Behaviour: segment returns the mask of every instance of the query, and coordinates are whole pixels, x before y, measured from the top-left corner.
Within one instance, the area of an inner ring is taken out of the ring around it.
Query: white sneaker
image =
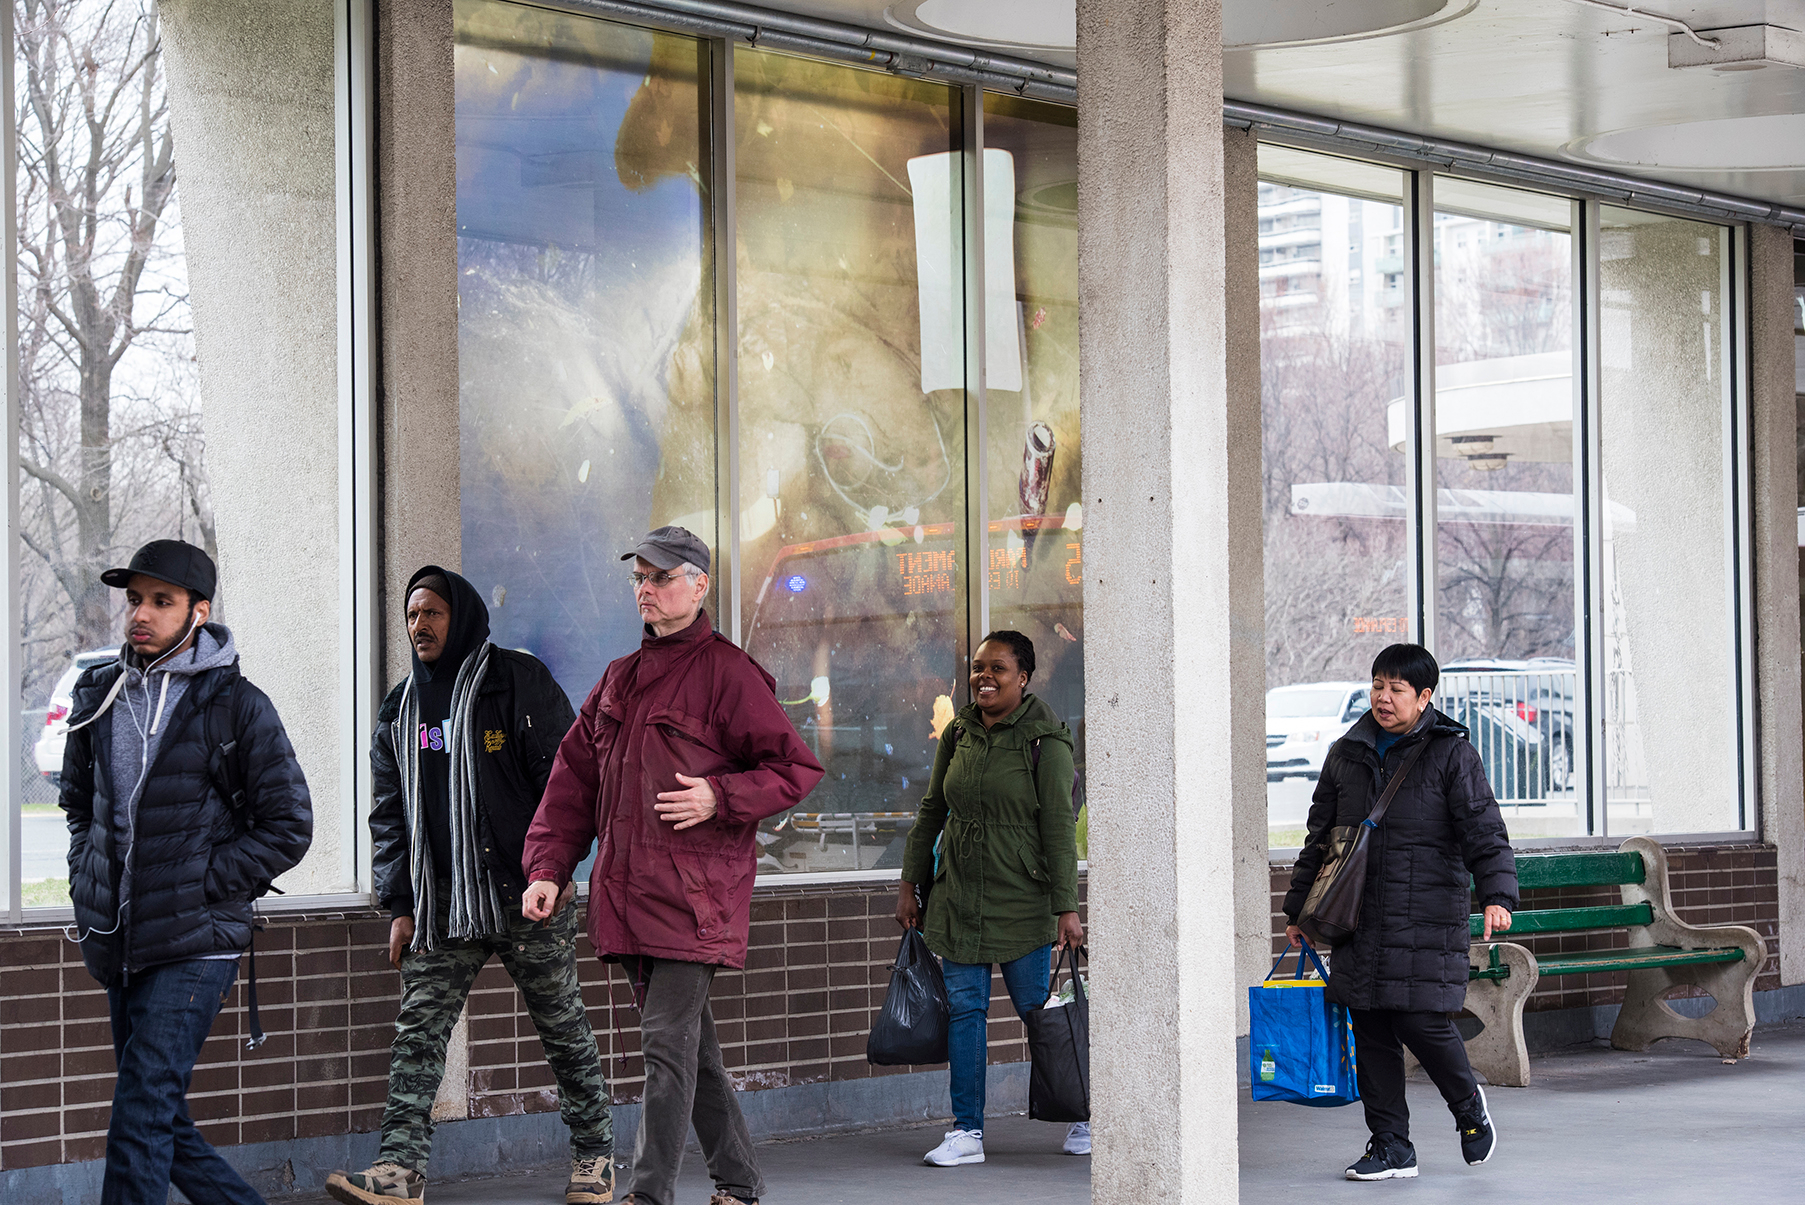
[[[1063,1147],[1065,1153],[1071,1155],[1090,1155],[1092,1151],[1092,1143],[1090,1122],[1078,1122],[1071,1125],[1066,1136]]]
[[[924,1162],[930,1165],[944,1167],[985,1162],[981,1130],[954,1130],[946,1133],[942,1143],[924,1156]]]

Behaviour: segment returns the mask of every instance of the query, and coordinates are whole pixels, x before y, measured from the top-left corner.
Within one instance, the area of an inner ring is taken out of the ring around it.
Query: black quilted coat
[[[60,801],[70,828],[71,895],[87,970],[101,983],[111,987],[130,971],[244,949],[251,938],[252,902],[273,878],[297,864],[311,844],[311,798],[295,754],[274,706],[263,692],[241,677],[237,662],[201,672],[173,707],[140,801],[133,844],[133,899],[122,921],[117,916],[122,863],[115,845],[111,718],[68,733]],[[251,827],[239,833],[229,808],[211,783],[204,731],[204,708],[227,683],[233,680],[232,725],[240,748]],[[74,687],[70,717],[73,726],[94,714],[122,669],[117,661],[85,672]]]
[[[1468,980],[1469,874],[1481,905],[1499,904],[1514,911],[1518,902],[1515,864],[1507,831],[1478,754],[1461,725],[1432,708],[1415,729],[1390,748],[1382,768],[1376,752],[1377,722],[1369,711],[1328,752],[1308,818],[1308,840],[1297,861],[1282,910],[1293,924],[1321,865],[1328,833],[1333,827],[1357,825],[1368,816],[1384,785],[1418,743],[1429,741],[1374,833],[1359,925],[1353,938],[1333,952],[1327,997],[1350,1007],[1373,1010],[1456,1012],[1463,1006]]]

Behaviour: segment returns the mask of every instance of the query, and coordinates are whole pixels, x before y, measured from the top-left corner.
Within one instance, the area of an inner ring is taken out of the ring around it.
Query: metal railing
[[[1570,797],[1581,784],[1574,773],[1576,674],[1572,668],[1552,667],[1546,670],[1454,670],[1442,672],[1435,702],[1442,711],[1468,728],[1470,739],[1480,753],[1492,791],[1501,804],[1537,804]]]

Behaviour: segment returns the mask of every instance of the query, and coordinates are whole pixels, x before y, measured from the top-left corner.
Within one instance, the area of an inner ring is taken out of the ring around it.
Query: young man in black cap
[[[326,1182],[329,1195],[350,1205],[422,1200],[433,1131],[431,1109],[444,1073],[446,1045],[477,973],[496,956],[520,989],[559,1087],[560,1114],[571,1130],[572,1170],[565,1194],[566,1205],[600,1205],[613,1199],[611,1100],[581,995],[576,965],[577,926],[568,891],[555,914],[529,922],[521,912],[523,845],[559,745],[574,719],[569,701],[546,666],[530,655],[489,644],[489,615],[480,594],[459,574],[426,565],[409,582],[405,614],[413,653],[412,674],[392,690],[380,710],[372,751],[374,798],[370,817],[376,894],[392,916],[389,958],[400,969],[403,986],[378,1161],[360,1173],[335,1172]]]
[[[101,1200],[108,1205],[163,1205],[173,1183],[191,1201],[260,1205],[262,1198],[201,1138],[188,1114],[185,1096],[195,1060],[229,992],[252,931],[254,899],[304,855],[312,837],[311,801],[301,769],[271,700],[242,676],[231,631],[210,619],[216,569],[201,548],[161,539],[139,549],[127,567],[108,570],[101,580],[126,592],[126,633],[118,661],[86,671],[74,688],[60,799],[71,833],[69,865],[77,932],[87,969],[107,990],[118,1070]]]

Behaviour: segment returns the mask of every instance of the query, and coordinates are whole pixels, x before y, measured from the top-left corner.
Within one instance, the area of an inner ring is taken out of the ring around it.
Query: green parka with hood
[[[932,952],[958,963],[993,964],[1012,961],[1056,940],[1058,913],[1078,911],[1074,818],[1072,813],[1073,741],[1070,730],[1045,702],[1028,693],[1015,711],[987,730],[976,704],[968,704],[942,732],[929,786],[906,844],[902,878],[911,883],[933,882],[922,932]],[[943,832],[945,836],[937,866],[934,845]]]

